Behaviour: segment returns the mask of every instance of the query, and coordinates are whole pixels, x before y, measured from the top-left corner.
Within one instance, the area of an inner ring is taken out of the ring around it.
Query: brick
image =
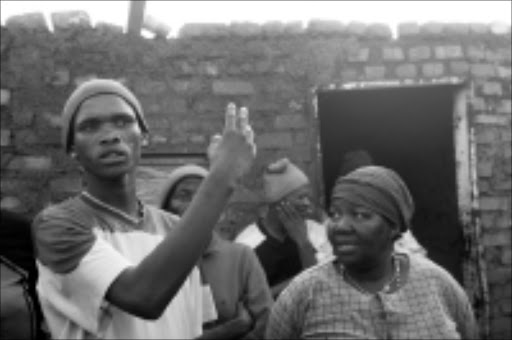
[[[429,46],[417,46],[419,47],[415,47],[409,48],[408,53],[409,59],[412,61],[416,61],[428,59],[431,57],[431,50]]]
[[[506,126],[510,126],[510,120],[508,117],[499,115],[485,114],[479,114],[475,116],[475,118],[474,122],[478,124],[491,125]]]
[[[368,61],[369,57],[369,48],[361,48],[350,51],[348,58],[347,58],[349,62],[364,62]]]
[[[251,95],[255,93],[255,88],[251,83],[243,81],[231,80],[217,80],[213,82],[213,93],[217,95]]]
[[[21,210],[23,206],[23,203],[17,197],[11,196],[7,196],[2,198],[0,202],[0,206],[1,208],[9,211],[13,211],[17,212]]]
[[[414,36],[419,34],[420,32],[420,27],[417,23],[413,22],[405,22],[399,24],[397,30],[398,34],[398,38],[404,38]]]
[[[48,26],[45,18],[42,12],[33,12],[19,15],[15,15],[8,18],[5,22],[5,25],[10,31],[21,30],[48,31]]]
[[[300,129],[306,127],[306,122],[303,116],[299,114],[282,114],[276,116],[274,125],[276,129]]]
[[[493,332],[502,333],[500,332],[505,332],[510,335],[511,324],[510,326],[510,316],[504,316],[497,318],[491,319],[490,326]],[[505,338],[501,338],[504,339],[508,339],[509,337]]]
[[[503,249],[503,251],[501,257],[502,264],[509,265],[512,263],[512,250],[510,249]],[[510,300],[509,301],[510,303]]]
[[[479,177],[491,177],[492,175],[493,165],[494,165],[492,161],[479,161],[477,165],[477,172]]]
[[[351,68],[345,68],[341,70],[340,75],[342,81],[347,82],[359,80],[359,73],[360,73],[357,69]]]
[[[482,23],[472,23],[469,25],[470,33],[474,34],[483,35],[489,33],[490,31],[489,25]]]
[[[272,21],[264,22],[261,28],[264,35],[271,37],[282,35],[284,31],[284,23],[274,20]]]
[[[434,50],[435,57],[438,59],[453,59],[462,58],[463,56],[463,51],[460,45],[450,45],[448,46],[436,46]]]
[[[304,26],[302,22],[303,21],[296,20],[298,21],[291,21],[284,24],[283,34],[293,35],[300,34],[304,32],[305,30]]]
[[[417,72],[416,65],[412,64],[404,64],[397,66],[395,70],[395,73],[398,78],[415,78],[417,74]]]
[[[382,58],[387,61],[401,61],[405,59],[404,52],[402,48],[400,47],[384,47],[382,50]]]
[[[499,78],[503,78],[510,79],[512,74],[511,69],[511,67],[503,66],[497,66],[496,70],[498,79]]]
[[[230,35],[229,27],[225,24],[221,23],[188,23],[183,25],[177,35],[181,38],[207,37],[226,37]]]
[[[86,11],[74,10],[72,11],[67,11],[57,12],[51,13],[51,18],[53,26],[55,31],[66,30],[72,28],[92,28],[91,21],[89,15]]]
[[[486,111],[487,107],[485,98],[479,97],[472,97],[470,100],[470,104],[473,110],[478,111]]]
[[[21,148],[24,146],[31,145],[35,145],[40,143],[41,141],[39,137],[37,135],[35,130],[33,129],[27,128],[29,129],[20,129],[16,131],[15,132],[14,136],[15,140],[14,143],[16,147]]]
[[[259,147],[263,149],[268,148],[275,148],[284,149],[289,148],[293,146],[293,141],[292,134],[287,132],[282,132],[278,133],[264,133],[260,134],[256,137],[257,141],[256,143]]]
[[[7,106],[10,104],[11,92],[9,89],[0,89],[0,105],[3,106]]]
[[[512,101],[509,99],[504,99],[500,101],[497,108],[496,107],[496,112],[500,114],[509,114],[509,116],[512,112]]]
[[[295,133],[295,144],[297,145],[301,145],[308,144],[308,134],[303,132],[299,132]]]
[[[386,71],[386,67],[384,66],[366,66],[365,69],[365,75],[368,80],[374,80],[381,79],[385,78]]]
[[[339,21],[335,20],[320,20],[314,19],[309,21],[307,27],[307,31],[313,33],[341,33],[345,31],[345,25]]]
[[[390,26],[386,24],[380,23],[372,23],[367,26],[365,32],[365,37],[384,39],[391,39],[392,37],[392,32]]]
[[[483,83],[482,88],[482,93],[486,95],[495,96],[501,96],[503,91],[502,92],[502,88],[501,83],[497,82],[494,82],[488,81]]]
[[[247,37],[260,35],[262,32],[261,26],[259,24],[248,22],[232,22],[229,27],[229,30],[232,35],[236,36],[240,36]]]
[[[15,126],[20,127],[26,127],[32,124],[34,117],[34,112],[28,108],[22,108],[12,113],[13,123],[14,121]]]
[[[510,202],[506,199],[508,198],[500,197],[480,197],[480,209],[483,211],[506,211],[510,206]]]
[[[512,274],[511,268],[504,268],[500,267],[498,268],[494,268],[491,272],[488,268],[488,272],[487,274],[488,278],[488,282],[491,284],[500,284],[508,282],[510,282]]]
[[[52,166],[52,161],[50,157],[42,156],[18,156],[14,157],[8,165],[8,168],[14,170],[50,170]]]
[[[147,79],[148,78],[139,78],[135,83],[133,87],[133,91],[139,95],[162,95],[168,92],[167,84],[163,81]]]
[[[450,62],[450,70],[452,74],[457,75],[464,75],[468,73],[470,68],[468,62],[464,61],[454,61]]]
[[[53,85],[56,86],[65,86],[69,85],[70,81],[70,75],[69,70],[64,68],[61,68],[56,70],[50,78],[48,82]]]
[[[192,135],[190,135],[188,139],[189,141],[190,142],[194,144],[205,144],[206,142],[206,137],[202,135],[194,134]]]
[[[484,234],[482,239],[482,243],[485,247],[498,246],[510,246],[511,244],[511,231],[509,230],[498,230],[500,231],[490,233],[490,232]]]
[[[123,30],[124,30],[122,26],[113,24],[112,23],[99,21],[100,22],[96,22],[95,26],[95,30],[99,32],[103,35],[119,35],[123,34]]]
[[[484,60],[486,55],[484,46],[477,46],[471,45],[467,47],[466,56],[470,61],[479,61]]]
[[[367,25],[361,22],[352,21],[347,25],[346,30],[349,35],[353,35],[360,36],[364,35]]]
[[[452,35],[460,35],[458,36],[466,35],[468,34],[470,30],[470,26],[469,24],[461,23],[447,23],[449,24],[445,24],[445,33],[447,36]]]
[[[0,129],[0,146],[2,147],[6,147],[11,145],[11,131],[7,129]]]
[[[495,22],[490,25],[490,32],[496,35],[505,35],[510,33],[510,29],[511,29],[510,25],[500,22]]]
[[[485,78],[489,78],[495,76],[496,72],[496,71],[495,67],[491,64],[472,64],[470,70],[472,75],[478,77]]]
[[[422,65],[422,72],[425,77],[429,77],[433,78],[442,76],[444,73],[444,65],[441,63],[429,63]]]
[[[427,22],[420,27],[420,30],[421,34],[432,36],[443,34],[444,28],[444,24],[437,22]]]

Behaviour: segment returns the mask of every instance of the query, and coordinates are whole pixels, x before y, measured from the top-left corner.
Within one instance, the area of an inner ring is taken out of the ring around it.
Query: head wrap
[[[292,192],[301,187],[310,183],[308,178],[301,170],[286,158],[283,158],[267,166],[263,174],[264,194],[265,200],[269,203],[277,202]]]
[[[162,190],[160,195],[159,204],[160,208],[165,208],[170,197],[170,196],[174,191],[178,183],[182,180],[188,177],[198,177],[204,179],[208,175],[208,171],[203,167],[192,164],[189,164],[178,167],[169,175],[162,187]]]
[[[128,103],[133,109],[141,129],[145,133],[149,132],[145,121],[142,108],[138,100],[133,93],[118,81],[110,79],[92,79],[80,84],[74,91],[68,99],[64,106],[62,114],[62,133],[61,140],[67,154],[73,143],[74,133],[73,126],[75,117],[84,101],[96,96],[109,94],[118,96]]]
[[[351,203],[364,206],[382,215],[400,227],[401,233],[410,228],[411,219],[414,212],[414,203],[411,195],[406,185],[397,173],[390,169],[379,166],[366,166],[357,169],[342,177],[337,180],[332,193],[332,200],[337,199],[343,199]]]

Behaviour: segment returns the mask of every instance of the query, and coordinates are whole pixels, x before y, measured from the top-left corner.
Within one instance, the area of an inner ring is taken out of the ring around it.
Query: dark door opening
[[[452,85],[425,86],[325,91],[318,94],[318,107],[325,201],[328,208],[330,194],[345,154],[350,151],[361,149],[367,150],[373,159],[374,164],[388,167],[398,172],[407,184],[414,198],[416,207],[412,231],[420,243],[428,250],[428,257],[446,269],[462,284],[462,254],[464,245],[461,225],[458,218],[458,211],[453,116],[455,92],[460,87]]]

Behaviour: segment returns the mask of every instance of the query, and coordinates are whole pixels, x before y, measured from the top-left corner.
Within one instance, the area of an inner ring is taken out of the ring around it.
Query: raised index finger
[[[236,105],[233,103],[229,103],[226,110],[225,121],[225,126],[224,131],[228,131],[229,130],[233,131],[236,130]]]

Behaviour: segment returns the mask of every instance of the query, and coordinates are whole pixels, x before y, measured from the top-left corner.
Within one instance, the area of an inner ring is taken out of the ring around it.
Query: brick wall
[[[37,13],[10,18],[1,29],[1,205],[33,215],[50,202],[56,202],[78,191],[81,184],[78,166],[63,154],[59,146],[60,113],[63,103],[76,84],[90,77],[109,77],[122,80],[138,95],[145,110],[153,137],[144,152],[203,153],[210,135],[221,130],[224,107],[229,100],[248,106],[259,146],[259,155],[255,166],[244,182],[247,195],[241,194],[241,202],[260,190],[259,175],[264,164],[286,154],[313,177],[317,177],[316,121],[311,108],[311,89],[334,83],[391,80],[417,81],[451,77],[468,78],[471,90],[468,108],[470,124],[476,132],[479,190],[484,252],[491,297],[491,333],[493,338],[511,337],[511,35],[509,26],[473,24],[404,23],[399,26],[398,38],[394,39],[386,25],[313,21],[304,28],[301,23],[233,24],[191,24],[183,26],[178,38],[146,40],[123,35],[122,28],[103,23],[92,27],[86,13],[75,12],[52,14],[54,31],[49,31],[42,15]]]

